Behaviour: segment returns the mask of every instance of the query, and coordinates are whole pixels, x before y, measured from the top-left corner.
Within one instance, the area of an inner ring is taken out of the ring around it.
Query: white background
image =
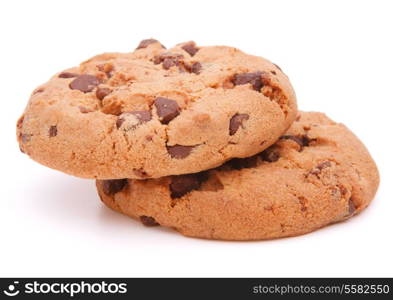
[[[392,150],[393,22],[391,1],[122,1],[36,1],[0,1],[1,60],[0,83],[1,104],[0,243],[0,276],[307,276],[393,276],[392,243],[393,214],[392,183],[393,168]],[[186,238],[170,230],[144,227],[139,223],[107,209],[98,200],[93,181],[75,178],[39,165],[19,152],[15,137],[15,124],[25,105],[32,90],[56,72],[74,65],[100,52],[133,50],[141,39],[155,37],[168,47],[180,42],[194,40],[201,45],[223,44],[237,47],[247,52],[265,57],[280,65],[289,76],[297,92],[299,107],[304,110],[324,111],[332,118],[347,125],[364,141],[377,162],[382,180],[376,199],[366,211],[351,220],[299,237],[260,242],[221,242]]]

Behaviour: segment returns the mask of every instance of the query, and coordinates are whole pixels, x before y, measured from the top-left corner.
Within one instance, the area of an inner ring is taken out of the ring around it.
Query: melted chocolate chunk
[[[302,136],[302,140],[303,146],[310,146],[310,143],[316,140],[317,139],[310,139],[307,135],[303,135],[305,136]]]
[[[120,118],[120,116],[116,122],[116,126],[118,130],[120,127],[121,127],[125,120],[124,118]]]
[[[186,52],[192,56],[194,56],[199,50],[198,46],[197,48],[195,42],[191,41],[187,43],[182,46],[181,48],[186,51]]]
[[[190,72],[193,73],[197,74],[198,75],[200,74],[202,67],[201,63],[197,62],[196,62],[192,64],[190,68]]]
[[[257,166],[257,156],[251,156],[253,157],[243,158],[235,158],[227,162],[228,165],[232,168],[238,170],[245,168],[252,168]]]
[[[164,48],[165,48],[158,40],[154,39],[144,39],[146,40],[142,40],[136,49],[136,50],[139,49],[147,48],[150,45],[155,43],[159,43],[163,49]]]
[[[280,137],[281,140],[291,140],[295,142],[302,148],[304,146],[303,139],[304,138],[296,136],[290,135],[285,135]]]
[[[96,97],[100,100],[102,100],[108,95],[112,92],[112,90],[108,88],[103,88],[99,87],[98,89],[97,87],[96,93]]]
[[[306,135],[300,136],[288,135],[285,135],[280,137],[280,139],[282,139],[291,140],[297,143],[300,147],[300,153],[303,149],[303,147],[308,147],[312,141],[315,141],[315,139],[311,139],[307,136]]]
[[[262,74],[264,73],[260,72],[254,72],[252,73],[245,73],[235,74],[235,75],[232,81],[234,85],[238,85],[251,84],[254,90],[259,91],[260,91],[263,86]]]
[[[178,116],[180,112],[180,108],[175,100],[172,100],[167,98],[161,97],[157,97],[155,100],[154,104],[156,108],[158,116],[159,116],[161,123],[166,124],[167,124],[173,119],[177,116]]]
[[[159,64],[161,63],[163,64],[163,68],[167,70],[168,69],[173,66],[178,66],[180,62],[184,57],[183,55],[175,53],[174,53],[167,52],[160,55],[154,57],[153,61],[155,64]]]
[[[275,162],[279,160],[280,156],[279,152],[278,151],[275,146],[271,146],[263,151],[260,155],[262,159],[263,160],[269,162]]]
[[[103,190],[104,193],[108,196],[110,196],[116,194],[116,193],[121,191],[127,184],[127,179],[117,179],[113,180],[104,180],[102,184]]]
[[[190,155],[190,154],[192,150],[195,146],[188,146],[177,145],[173,146],[167,146],[167,150],[169,154],[172,158],[178,159],[182,159]]]
[[[49,129],[49,137],[55,137],[57,134],[57,127],[55,124],[53,127],[52,125]]]
[[[79,76],[79,74],[75,73],[67,72],[63,72],[59,74],[58,77],[61,78],[67,79],[68,78],[73,78]]]
[[[79,90],[84,93],[91,92],[94,88],[100,84],[100,80],[96,77],[92,75],[84,74],[80,75],[72,81],[69,85],[70,88],[74,90]]]
[[[356,207],[352,199],[350,198],[348,201],[348,215],[353,215],[356,211]]]
[[[330,161],[327,161],[323,162],[319,164],[313,169],[310,172],[310,174],[316,175],[320,174],[322,170],[326,168],[331,167],[331,165],[332,165]]]
[[[168,58],[164,59],[164,60],[162,64],[163,68],[167,70],[171,68],[173,66],[177,65],[178,63],[177,61],[171,58]]]
[[[119,129],[124,122],[127,117],[127,116],[131,115],[135,116],[138,120],[138,124],[134,124],[137,125],[150,121],[152,118],[151,112],[149,111],[132,111],[130,112],[125,112],[121,114],[116,122],[116,125],[118,129]]]
[[[231,136],[235,134],[238,130],[240,126],[242,126],[243,121],[250,119],[248,114],[240,114],[236,113],[230,120],[229,129],[229,133]]]
[[[158,226],[161,225],[157,222],[156,221],[153,217],[147,216],[140,216],[140,220],[142,223],[144,225],[148,227]]]
[[[179,198],[192,191],[192,190],[196,190],[200,188],[202,182],[207,181],[208,177],[206,172],[200,172],[202,173],[191,174],[172,176],[172,178],[171,182],[169,186],[171,193],[171,198]]]

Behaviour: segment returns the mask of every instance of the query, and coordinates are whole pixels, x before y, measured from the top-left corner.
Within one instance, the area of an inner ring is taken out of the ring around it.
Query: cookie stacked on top
[[[146,226],[161,225],[171,227],[188,236],[216,239],[239,240],[257,240],[304,234],[328,224],[346,219],[364,209],[374,197],[379,181],[376,165],[364,146],[344,125],[335,123],[321,113],[297,112],[295,93],[288,78],[278,66],[263,58],[246,54],[235,48],[221,46],[199,47],[193,42],[182,43],[168,50],[155,39],[143,40],[133,53],[107,53],[95,56],[76,67],[60,72],[34,91],[24,113],[17,123],[17,133],[20,149],[35,160],[47,166],[75,176],[97,179],[97,188],[101,199],[107,206],[138,219]]]

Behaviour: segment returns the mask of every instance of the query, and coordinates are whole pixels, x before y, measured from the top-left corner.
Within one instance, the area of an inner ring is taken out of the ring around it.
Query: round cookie
[[[235,48],[221,46],[211,47],[197,47],[194,42],[186,42],[168,50],[155,40],[144,40],[133,53],[107,53],[93,57],[77,67],[59,73],[34,91],[23,115],[17,123],[17,135],[21,150],[35,160],[47,166],[79,177],[105,179],[128,178],[151,178],[196,172],[217,166],[234,157],[246,157],[256,154],[269,146],[289,128],[297,113],[295,94],[287,77],[278,66],[262,58],[246,54]]]
[[[379,177],[377,167],[364,145],[344,125],[333,122],[322,113],[308,113],[302,112],[286,134],[279,139],[275,144],[264,151],[252,157],[243,159],[234,159],[215,169],[199,173],[144,180],[97,180],[97,186],[100,197],[105,204],[115,210],[138,219],[148,226],[159,225],[171,227],[188,236],[211,239],[234,240],[258,240],[300,235],[317,229],[326,225],[344,220],[360,212],[370,203],[376,192],[379,182]]]

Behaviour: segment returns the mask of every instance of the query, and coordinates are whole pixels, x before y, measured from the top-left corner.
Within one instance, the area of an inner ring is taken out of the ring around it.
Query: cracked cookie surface
[[[246,54],[235,48],[222,46],[200,47],[193,42],[186,42],[167,50],[155,39],[143,40],[135,51],[130,53],[107,53],[95,56],[75,67],[57,74],[33,92],[25,111],[17,125],[17,135],[21,150],[35,160],[49,167],[80,177],[103,179],[134,178],[152,178],[196,172],[215,167],[234,157],[246,157],[256,154],[269,146],[289,128],[297,113],[295,95],[287,77],[276,65],[262,58]]]
[[[361,141],[343,125],[332,121],[322,113],[301,112],[289,130],[273,145],[257,155],[242,159],[234,159],[217,168],[199,173],[166,177],[158,179],[136,180],[131,179],[111,182],[98,180],[96,184],[100,197],[105,204],[115,210],[140,220],[148,226],[159,225],[170,227],[187,236],[212,239],[235,240],[251,240],[268,239],[299,235],[312,231],[329,224],[345,220],[363,210],[370,203],[376,192],[379,182],[378,170],[372,158]]]

